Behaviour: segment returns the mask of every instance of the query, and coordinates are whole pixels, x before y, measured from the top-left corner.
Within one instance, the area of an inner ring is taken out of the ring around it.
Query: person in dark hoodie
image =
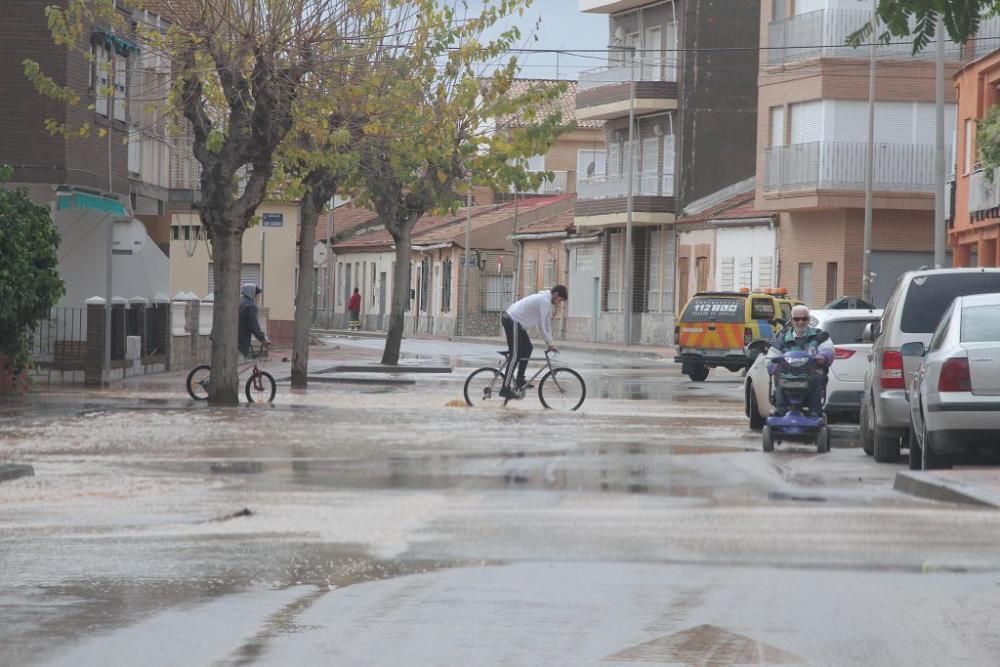
[[[241,286],[242,297],[239,312],[238,343],[238,349],[244,357],[251,357],[251,336],[256,337],[266,348],[270,346],[270,341],[261,329],[259,324],[257,298],[263,292],[256,284],[248,283]]]

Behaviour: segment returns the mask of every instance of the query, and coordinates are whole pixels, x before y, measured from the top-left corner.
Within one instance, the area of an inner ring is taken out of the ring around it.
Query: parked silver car
[[[941,317],[955,298],[967,295],[1000,292],[1000,268],[979,268],[974,269],[946,269],[911,271],[900,277],[885,309],[882,319],[872,327],[873,344],[870,363],[865,381],[865,395],[861,406],[860,427],[862,444],[866,452],[874,455],[876,462],[893,462],[899,459],[902,442],[909,442],[910,412],[905,390],[907,381],[917,369],[919,358],[907,357],[905,361],[900,351],[903,344],[913,342],[928,344]]]
[[[1000,294],[957,297],[943,317],[926,348],[922,342],[905,343],[901,349],[904,358],[920,364],[910,384],[908,393],[911,423],[910,438],[910,469],[949,467],[951,455],[973,450],[989,454],[1000,453]]]

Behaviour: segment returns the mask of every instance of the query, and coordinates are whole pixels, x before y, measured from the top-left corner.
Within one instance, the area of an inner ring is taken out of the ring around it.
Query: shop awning
[[[107,212],[115,215],[124,216],[126,212],[123,204],[117,199],[89,193],[76,191],[57,192],[56,210],[61,210],[87,209]]]

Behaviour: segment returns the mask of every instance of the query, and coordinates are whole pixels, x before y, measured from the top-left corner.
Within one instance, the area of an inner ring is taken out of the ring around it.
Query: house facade
[[[661,2],[579,0],[580,11],[608,14],[609,64],[580,74],[576,99],[577,120],[604,120],[606,144],[605,175],[579,181],[575,225],[587,236],[597,234],[601,240],[572,243],[570,266],[578,253],[582,272],[594,272],[593,303],[571,305],[570,312],[599,314],[592,323],[570,328],[568,335],[610,342],[624,342],[625,318],[629,316],[633,343],[662,344],[671,338],[677,302],[673,278],[676,268],[675,218],[686,204],[753,175],[757,105],[756,77],[759,10],[757,3],[717,3],[710,0],[681,0]],[[633,225],[630,263],[625,242],[627,222]],[[590,258],[596,242],[598,257]],[[631,313],[623,312],[631,300]]]
[[[961,267],[1000,267],[1000,253],[997,248],[1000,241],[1000,170],[995,170],[992,179],[979,163],[976,142],[977,124],[992,108],[1000,104],[1000,49],[970,63],[955,75],[955,86],[958,98],[958,129],[960,140],[957,147],[955,182],[954,216],[948,236],[953,255],[953,265]]]
[[[820,306],[838,295],[861,295],[868,111],[869,59],[868,49],[845,46],[846,37],[870,21],[871,0],[773,0],[762,3],[760,43],[769,47],[760,61],[757,175],[757,207],[780,212],[780,283],[810,306]],[[876,90],[874,133],[873,238],[871,261],[873,301],[883,306],[898,276],[905,270],[933,264],[935,116],[935,48],[913,57],[910,44],[892,44],[876,48]],[[963,58],[975,57],[991,40],[971,40],[966,47],[946,43],[946,77],[954,74]],[[956,112],[954,90],[946,90],[946,150],[952,161]],[[998,34],[996,20],[982,24],[979,37]]]

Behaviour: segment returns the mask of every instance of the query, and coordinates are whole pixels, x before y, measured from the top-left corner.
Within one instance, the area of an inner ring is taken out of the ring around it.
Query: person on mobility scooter
[[[823,415],[823,404],[828,370],[833,361],[835,350],[828,334],[820,329],[809,326],[810,315],[807,307],[798,305],[792,311],[792,326],[780,332],[773,340],[767,354],[769,374],[774,378],[774,410],[768,418],[763,434],[763,449],[772,452],[774,444],[785,440],[815,443],[819,452],[829,451],[830,434]]]

